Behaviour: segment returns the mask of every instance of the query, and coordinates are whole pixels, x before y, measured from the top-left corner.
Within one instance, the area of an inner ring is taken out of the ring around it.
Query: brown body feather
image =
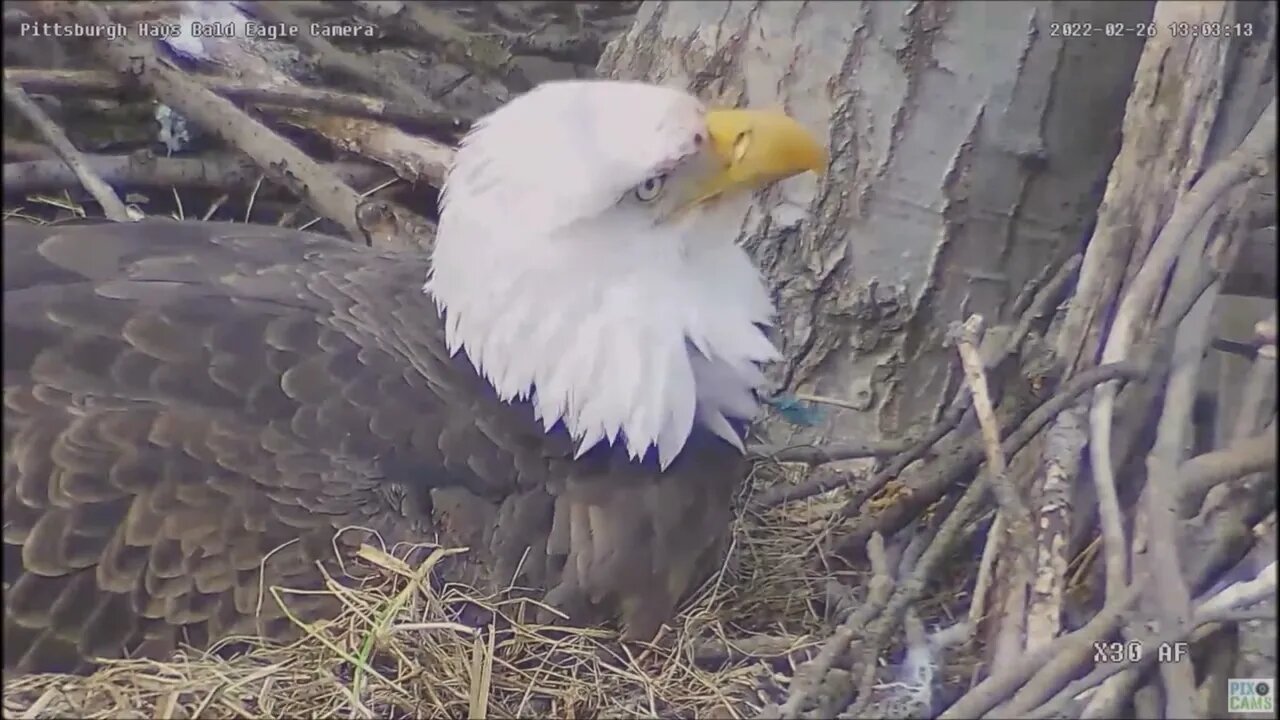
[[[95,657],[166,656],[179,642],[203,646],[232,633],[288,638],[294,630],[264,586],[319,587],[318,561],[337,571],[334,548],[349,555],[363,538],[358,532],[334,533],[347,525],[374,529],[386,540],[470,546],[466,581],[539,588],[578,623],[619,619],[633,636],[646,636],[671,615],[678,600],[713,568],[728,528],[730,496],[744,476],[743,458],[726,443],[696,429],[686,449],[666,472],[605,445],[574,461],[573,445],[560,429],[546,434],[527,405],[501,403],[463,355],[449,356],[434,303],[420,290],[429,265],[425,257],[380,252],[316,235],[259,226],[151,221],[142,223],[45,227],[6,223],[4,239],[4,668],[19,671],[84,671]],[[288,595],[291,612],[314,618],[334,610],[319,596]]]

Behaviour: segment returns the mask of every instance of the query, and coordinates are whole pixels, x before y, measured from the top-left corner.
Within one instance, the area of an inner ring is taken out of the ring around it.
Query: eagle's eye
[[[634,189],[634,193],[637,200],[646,203],[651,202],[660,197],[663,191],[665,183],[665,174],[658,174],[647,179],[640,184]]]

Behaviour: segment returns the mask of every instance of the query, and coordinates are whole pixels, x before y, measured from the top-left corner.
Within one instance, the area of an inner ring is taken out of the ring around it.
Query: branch
[[[1248,296],[1274,299],[1277,294],[1277,257],[1278,253],[1276,227],[1273,219],[1271,226],[1252,230],[1243,240],[1235,262],[1224,279],[1222,293],[1226,295]]]
[[[807,479],[794,485],[777,484],[760,493],[751,500],[749,508],[757,513],[791,502],[827,492],[850,484],[860,477],[858,473],[830,468],[818,468],[810,474]]]
[[[986,471],[990,477],[1001,477],[1007,473],[1007,457],[1002,451],[999,425],[990,396],[981,358],[977,349],[982,318],[972,314],[969,319],[961,326],[957,340],[957,348],[973,400],[973,404],[978,421],[986,460]],[[1023,522],[1028,515],[1027,508],[1014,488],[1005,486],[993,487],[1001,512],[1009,516],[1008,521],[1012,523]]]
[[[188,188],[224,191],[251,184],[261,175],[261,170],[249,159],[239,154],[223,153],[198,157],[157,157],[146,152],[123,155],[83,155],[82,159],[88,168],[109,184],[125,187]],[[4,163],[1,183],[6,194],[16,195],[65,187],[76,182],[74,172],[60,159]],[[387,168],[369,163],[337,162],[325,166],[351,186],[372,186],[392,175]]]
[[[581,28],[580,32],[574,33],[561,31],[554,34],[545,31],[520,34],[502,34],[502,42],[513,55],[537,56],[544,57],[550,60],[585,65],[594,65],[599,58],[606,43],[603,33],[587,28]]]
[[[1044,478],[1039,497],[1038,519],[1033,523],[1038,533],[1036,540],[1036,569],[1029,599],[1025,648],[1029,651],[1048,645],[1061,631],[1062,607],[1069,561],[1072,520],[1072,498],[1079,472],[1082,451],[1087,438],[1082,408],[1078,405],[1059,415],[1047,430],[1043,448]]]
[[[360,198],[340,178],[259,122],[245,114],[234,105],[160,60],[150,44],[123,37],[98,43],[97,47],[119,70],[133,73],[158,98],[253,158],[267,176],[306,201],[319,213],[339,224],[353,240],[363,238],[355,215]],[[106,24],[112,21],[98,4],[90,2],[77,2],[57,6],[60,12],[69,12],[79,23]]]
[[[1037,650],[1024,654],[1020,660],[1001,673],[989,676],[958,700],[939,716],[939,720],[979,717],[1004,701],[1017,690],[1019,696],[1034,697],[1042,696],[1056,688],[1075,667],[1068,665],[1069,659],[1092,649],[1093,644],[1111,636],[1141,592],[1141,586],[1134,584],[1114,602],[1109,602],[1084,626],[1073,632],[1055,639],[1052,643]]]
[[[1027,336],[1034,321],[1051,316],[1064,295],[1068,285],[1078,274],[1083,262],[1083,256],[1077,253],[1066,260],[1042,288],[1038,291],[1025,311],[1021,314],[1018,322],[1006,343],[1005,355],[1016,352],[1023,339]]]
[[[1273,421],[1263,433],[1253,437],[1237,441],[1225,449],[1204,453],[1183,463],[1178,472],[1177,486],[1181,491],[1181,513],[1184,518],[1194,517],[1208,492],[1217,485],[1257,472],[1275,470],[1277,461],[1277,424]]]
[[[57,153],[46,145],[36,142],[5,135],[0,143],[0,147],[3,151],[3,156],[6,163],[24,162],[57,158]],[[70,175],[74,180],[74,172]],[[73,183],[63,183],[64,186]],[[57,163],[62,166],[60,159]]]
[[[364,95],[296,86],[255,86],[231,81],[216,76],[192,74],[192,78],[219,95],[235,101],[301,109],[311,109],[353,117],[360,117],[413,125],[454,136],[466,130],[473,118],[465,118],[443,109],[422,108],[412,104]],[[136,87],[127,76],[107,71],[23,68],[8,68],[4,70],[5,80],[18,83],[29,93],[62,94],[115,97]]]
[[[1156,440],[1146,459],[1147,477],[1142,493],[1135,536],[1144,528],[1147,534],[1145,554],[1134,558],[1135,564],[1147,562],[1153,581],[1146,591],[1145,606],[1159,627],[1181,627],[1191,620],[1191,596],[1181,570],[1176,531],[1178,487],[1175,474],[1190,423],[1201,359],[1208,343],[1211,309],[1217,297],[1216,283],[1202,295],[1179,325],[1174,345],[1173,364],[1157,426]],[[1177,658],[1160,668],[1168,718],[1195,717],[1194,674],[1189,659]],[[1183,254],[1185,271],[1175,275],[1174,286],[1194,283],[1195,271],[1191,270],[1203,256],[1205,242],[1190,241]]]
[[[1071,279],[1075,277],[1081,262],[1080,255],[1074,255],[1058,267],[1050,278],[1045,272],[1031,284],[1040,287],[1027,303],[1020,297],[1014,303],[1020,310],[1018,322],[995,348],[990,341],[1000,339],[994,327],[978,346],[982,361],[981,366],[986,370],[994,369],[1016,352],[1036,320],[1049,315],[1058,302]],[[863,486],[859,486],[841,510],[842,516],[851,517],[859,511],[863,503],[901,475],[908,466],[922,457],[944,437],[958,426],[971,406],[972,398],[971,393],[957,392],[943,417],[934,427]],[[841,483],[838,479],[825,489],[837,488]],[[996,326],[1002,330],[1007,326]]]
[[[867,554],[871,561],[873,572],[865,602],[857,609],[849,614],[833,634],[824,644],[822,649],[816,657],[797,668],[792,681],[791,692],[787,700],[776,712],[778,718],[797,718],[807,700],[821,689],[826,676],[836,661],[846,653],[859,632],[875,615],[885,603],[893,589],[893,579],[885,554],[883,538],[877,534],[868,539]]]
[[[533,86],[514,63],[512,53],[498,43],[482,35],[470,32],[445,14],[424,3],[397,3],[393,4],[360,1],[355,4],[369,14],[380,19],[395,21],[394,29],[402,34],[427,46],[436,46],[444,58],[478,74],[496,78],[513,93],[523,92]]]
[[[894,456],[909,449],[916,441],[910,438],[873,441],[799,445],[774,445],[758,444],[749,446],[748,451],[751,455],[784,463],[801,463],[811,465],[819,465],[852,459]]]
[[[865,633],[861,656],[863,672],[855,705],[848,712],[848,716],[859,717],[871,700],[871,693],[880,652],[888,642],[910,606],[922,595],[931,578],[937,575],[940,565],[984,501],[987,488],[986,476],[979,476],[965,492],[954,508],[942,521],[935,536],[920,557],[910,576],[895,589],[884,609]],[[1002,478],[992,478],[992,482],[1002,482]]]
[[[1144,648],[1154,648],[1186,640],[1200,626],[1211,623],[1240,621],[1252,617],[1242,615],[1240,609],[1274,595],[1277,586],[1274,561],[1253,580],[1232,585],[1213,598],[1202,603],[1197,607],[1191,622],[1175,628],[1167,629],[1158,635],[1143,642]],[[1086,676],[1067,685],[1050,700],[1039,707],[1010,704],[1009,717],[1050,718],[1063,716],[1071,702],[1083,693],[1102,684],[1106,680],[1123,671],[1139,671],[1159,659],[1158,652],[1144,652],[1137,661],[1105,664],[1097,667]],[[1270,611],[1269,619],[1275,619],[1274,611]]]
[[[300,31],[293,39],[301,46],[312,53],[318,65],[355,81],[368,87],[375,88],[425,113],[444,112],[438,102],[409,84],[394,82],[396,75],[382,70],[375,61],[339,49],[326,39],[312,33],[310,24],[303,21],[282,3],[266,2],[241,3],[253,14],[274,23],[282,23],[299,27]]]
[[[1007,460],[1000,447],[1000,429],[989,393],[982,361],[978,351],[981,317],[972,314],[958,330],[956,341],[967,384],[971,392],[986,459],[986,475],[991,479],[999,510],[989,533],[980,564],[968,619],[976,630],[984,615],[985,596],[992,582],[995,565],[1007,540],[1013,541],[1013,567],[1008,576],[1012,585],[1007,596],[1010,600],[1023,597],[1022,584],[1025,580],[1022,543],[1030,540],[1030,530],[1026,523],[1028,512],[1019,494],[1010,479],[1007,470]],[[1008,653],[1019,649],[1023,619],[1020,611],[1017,618],[1007,618],[998,627],[992,666],[994,671],[1002,669],[1010,658]]]
[[[1117,362],[1128,356],[1140,315],[1150,307],[1175,257],[1194,228],[1221,196],[1253,175],[1265,171],[1266,156],[1273,151],[1276,143],[1276,103],[1273,97],[1248,135],[1230,155],[1212,165],[1176,205],[1168,221],[1161,230],[1143,264],[1121,302],[1102,353],[1101,363]],[[1125,585],[1127,574],[1126,544],[1112,466],[1111,435],[1116,387],[1105,383],[1096,390],[1090,417],[1091,440],[1090,453],[1103,538],[1107,596],[1112,597]]]
[[[859,483],[841,511],[843,515],[850,516],[856,513],[864,502],[902,474],[906,467],[922,457],[944,437],[958,426],[971,405],[971,394],[961,392],[956,394],[942,419],[921,438],[803,446],[780,446],[758,445],[749,449],[752,454],[784,462],[795,462],[816,465],[854,458],[896,456],[889,464],[864,483]],[[1079,269],[1081,258],[1075,254],[1059,267],[1050,278],[1046,273],[1032,284],[1040,287],[1033,297],[1024,302],[1015,303],[1020,309],[1019,322],[990,357],[983,357],[982,367],[989,369],[997,366],[1017,350],[1035,320],[1045,317],[1058,302],[1068,283]],[[759,509],[765,509],[826,492],[850,484],[849,472],[838,471],[815,474],[805,481],[796,485],[775,487],[759,495],[752,503]]]
[[[958,393],[942,419],[923,437],[906,451],[896,457],[864,485],[860,485],[841,509],[841,514],[847,518],[856,514],[866,500],[882,490],[889,482],[900,477],[907,467],[923,457],[960,424],[971,405],[971,396],[967,393]]]
[[[1150,370],[1146,363],[1124,362],[1098,366],[1079,374],[1063,384],[1058,393],[1026,416],[1014,432],[1007,435],[1001,446],[1006,456],[1012,456],[1022,449],[1046,424],[1060,413],[1071,407],[1077,397],[1100,383],[1120,379],[1132,380],[1144,377]],[[900,519],[926,508],[949,491],[959,476],[982,463],[981,443],[972,438],[959,449],[951,464],[937,469],[929,477],[913,487],[913,492],[900,500],[897,515]],[[836,552],[849,557],[855,544],[862,544],[874,529],[884,533],[895,531],[905,523],[905,519],[894,528],[878,527],[869,522],[851,531],[836,543]]]
[[[4,100],[27,119],[41,136],[51,145],[85,188],[102,207],[106,217],[118,222],[129,222],[133,220],[125,206],[112,188],[91,170],[83,156],[57,124],[33,102],[19,86],[6,80],[3,85]]]
[[[847,714],[857,717],[870,701],[870,693],[875,677],[875,663],[881,648],[886,644],[909,607],[923,592],[930,578],[936,575],[938,568],[984,501],[988,481],[993,486],[1007,481],[1002,477],[993,477],[988,473],[979,475],[965,492],[953,510],[946,514],[933,540],[921,556],[915,569],[907,580],[897,588],[874,625],[868,629],[862,655],[864,669],[855,706]],[[1075,397],[1122,369],[1114,366],[1102,366],[1081,375],[1074,379],[1055,397],[1028,415],[1018,429],[1007,438],[1000,448],[1006,457],[1013,456],[1048,422],[1071,405]],[[1124,369],[1131,372],[1138,368],[1131,366]]]
[[[1276,341],[1277,315],[1273,312],[1268,319],[1255,324],[1255,337],[1261,345],[1254,359],[1244,383],[1241,401],[1232,424],[1229,438],[1234,441],[1240,441],[1256,433],[1268,417],[1274,413],[1276,374]]]

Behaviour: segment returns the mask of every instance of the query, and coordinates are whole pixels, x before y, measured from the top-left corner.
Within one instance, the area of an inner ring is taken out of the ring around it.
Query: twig
[[[1010,585],[1006,596],[1011,600],[1024,597],[1022,585],[1025,581],[1023,543],[1030,539],[1030,530],[1026,523],[1028,513],[1022,500],[1012,483],[992,482],[992,488],[1000,509],[993,523],[983,555],[969,615],[969,622],[977,629],[983,617],[985,596],[992,579],[996,560],[1007,539],[1013,542],[1012,567],[1007,575]],[[956,342],[967,384],[973,397],[973,405],[979,425],[986,461],[985,472],[989,478],[1008,480],[1007,460],[1000,447],[1000,430],[988,389],[986,377],[978,350],[981,316],[971,315],[958,330]],[[1007,617],[998,626],[992,672],[998,672],[1011,659],[1009,653],[1020,651],[1024,614],[1016,611],[1016,617]]]
[[[1115,601],[1104,606],[1086,625],[1075,631],[1054,640],[1051,644],[1027,653],[1015,664],[1002,673],[989,676],[958,700],[939,716],[939,720],[979,717],[1002,702],[1020,688],[1025,692],[1027,687],[1032,687],[1033,694],[1041,694],[1045,691],[1036,690],[1030,683],[1036,682],[1051,689],[1055,682],[1066,681],[1059,677],[1063,672],[1060,668],[1067,663],[1055,659],[1070,655],[1078,655],[1081,648],[1091,649],[1093,643],[1112,635],[1131,605],[1136,601],[1142,588],[1135,584]],[[1068,667],[1066,673],[1074,668]]]
[[[1007,472],[1007,460],[1001,449],[1000,429],[989,392],[986,376],[977,347],[980,337],[982,317],[972,314],[960,328],[956,340],[967,383],[973,399],[973,405],[978,421],[987,465],[986,470],[990,477],[1002,477]],[[1008,487],[993,488],[1002,513],[1007,514],[1009,523],[1023,522],[1027,516],[1027,509],[1016,491]]]
[[[981,474],[973,482],[952,511],[944,519],[934,539],[921,557],[915,571],[894,593],[875,625],[868,630],[862,660],[873,665],[881,647],[887,642],[909,605],[917,599],[943,559],[984,500],[988,482],[993,485],[1006,482],[1005,478]],[[1053,398],[1028,415],[1019,428],[1002,443],[1001,450],[1007,457],[1016,454],[1048,421],[1069,407],[1075,397],[1122,369],[1115,366],[1101,366],[1092,370],[1109,369],[1099,373],[1088,371],[1075,378]],[[874,682],[874,667],[864,670],[855,707],[849,714],[857,716],[864,710],[870,698],[869,690]],[[1130,365],[1125,371],[1132,372],[1138,369]]]
[[[25,140],[5,135],[0,143],[6,165],[16,162],[24,162],[57,158],[56,153],[49,147],[41,143]]]
[[[57,124],[33,102],[19,86],[6,80],[3,85],[4,100],[27,119],[46,141],[54,148],[58,155],[74,173],[79,181],[102,207],[106,217],[118,222],[128,222],[132,220],[124,204],[109,185],[91,170],[83,156]]]
[[[802,463],[812,465],[819,465],[852,459],[893,456],[910,449],[917,441],[913,438],[858,442],[848,442],[801,445],[774,445],[756,444],[748,447],[749,454],[783,463]]]
[[[1083,410],[1078,405],[1060,414],[1047,430],[1043,450],[1045,470],[1040,495],[1037,520],[1033,524],[1039,534],[1036,540],[1036,565],[1027,614],[1026,650],[1031,651],[1049,644],[1060,631],[1063,597],[1068,566],[1069,539],[1072,520],[1072,494],[1079,469],[1082,450],[1086,441],[1086,431],[1083,425]]]
[[[359,197],[352,189],[316,161],[226,100],[161,61],[148,43],[122,36],[116,39],[99,43],[98,48],[121,70],[132,72],[160,99],[243,151],[255,161],[271,179],[305,200],[318,212],[339,224],[354,239],[362,239],[356,217]],[[81,23],[106,24],[111,20],[100,6],[91,2],[77,2],[56,6],[62,12],[68,12]]]
[[[1215,486],[1254,473],[1276,468],[1277,460],[1277,427],[1274,420],[1262,434],[1235,442],[1227,448],[1202,454],[1183,463],[1178,472],[1178,485],[1182,493],[1182,516],[1193,518],[1206,494]]]
[[[1135,552],[1134,565],[1145,561],[1151,570],[1152,584],[1146,589],[1143,606],[1160,628],[1182,627],[1192,619],[1191,594],[1183,577],[1179,557],[1176,508],[1179,491],[1174,471],[1181,461],[1185,438],[1190,429],[1191,417],[1202,358],[1206,350],[1211,327],[1210,314],[1217,297],[1218,283],[1214,283],[1203,293],[1178,325],[1173,348],[1173,363],[1157,425],[1157,437],[1146,459],[1147,475],[1135,529],[1135,545],[1142,531],[1147,533],[1145,553]],[[1188,658],[1175,658],[1173,662],[1162,664],[1159,672],[1164,688],[1165,716],[1185,719],[1195,716],[1194,673]],[[1196,278],[1203,264],[1208,237],[1207,227],[1196,231],[1185,243],[1170,291],[1171,295],[1185,295],[1195,290]]]
[[[976,629],[981,627],[986,613],[986,597],[993,585],[995,565],[1006,533],[1002,514],[997,513],[988,532],[988,536],[981,555],[974,585],[970,599],[970,607],[967,615],[969,624]],[[976,634],[970,640],[977,642]]]
[[[1275,119],[1276,103],[1274,97],[1242,143],[1224,159],[1213,164],[1176,205],[1121,302],[1102,352],[1101,363],[1115,362],[1128,356],[1139,317],[1151,304],[1181,246],[1201,219],[1221,196],[1256,173],[1265,171],[1265,157],[1274,149],[1276,141]],[[1126,544],[1111,458],[1111,433],[1116,387],[1109,383],[1096,388],[1090,418],[1090,454],[1103,538],[1107,598],[1113,597],[1126,583],[1127,572]]]
[[[943,416],[926,434],[918,439],[889,440],[876,442],[785,448],[758,446],[752,449],[754,454],[771,457],[781,462],[801,462],[817,464],[855,458],[887,455],[895,457],[870,479],[856,484],[851,497],[842,508],[841,514],[849,518],[858,513],[863,503],[901,475],[908,466],[923,457],[960,424],[972,404],[972,394],[962,391],[956,393]],[[1078,255],[1066,261],[1023,307],[1017,326],[992,353],[986,341],[979,345],[983,368],[992,369],[1016,351],[1035,319],[1045,316],[1054,305],[1079,267],[1080,259]],[[799,485],[775,487],[758,496],[753,504],[761,510],[850,485],[850,474],[846,472],[817,473]],[[853,543],[860,548],[864,544],[866,535],[861,535]]]
[[[1052,419],[1072,405],[1077,397],[1104,381],[1124,379],[1130,380],[1143,378],[1151,370],[1145,362],[1123,362],[1094,367],[1077,375],[1062,385],[1057,394],[1025,416],[1015,431],[1007,435],[1001,447],[1007,457],[1014,455]],[[919,510],[929,506],[949,490],[958,476],[982,463],[982,451],[980,443],[970,441],[949,466],[942,468],[925,482],[913,487],[913,493],[899,501],[905,507],[898,514],[904,518],[914,509]],[[890,528],[878,527],[868,523],[850,532],[836,544],[837,553],[847,555],[855,542],[866,542],[860,538],[868,536],[872,530],[887,532]]]
[[[1175,339],[1179,325],[1216,281],[1213,274],[1197,262],[1192,269],[1199,271],[1190,274],[1194,282],[1183,282],[1182,293],[1166,296],[1155,326],[1144,343],[1133,355],[1151,358],[1155,363],[1147,377],[1127,389],[1124,406],[1138,410],[1127,414],[1129,423],[1121,427],[1121,446],[1125,450],[1118,456],[1127,457],[1140,440],[1148,407],[1160,393],[1169,370],[1168,363],[1161,360]],[[1128,671],[1115,677],[1089,700],[1082,713],[1090,717],[1106,717],[1117,713],[1116,704],[1129,695],[1140,678],[1136,672]],[[1081,526],[1092,527],[1091,519],[1076,519]]]
[[[845,518],[855,515],[866,501],[903,473],[907,467],[924,456],[948,434],[958,426],[971,406],[971,396],[967,393],[960,393],[955,398],[941,420],[907,450],[895,457],[880,471],[863,485],[859,486],[840,511]]]
[[[1144,648],[1151,649],[1187,639],[1200,626],[1211,623],[1232,622],[1249,617],[1241,614],[1241,609],[1274,595],[1276,587],[1275,563],[1273,562],[1255,579],[1230,586],[1217,595],[1197,606],[1191,622],[1175,628],[1168,629],[1156,636],[1143,642]],[[1060,716],[1072,700],[1091,688],[1097,687],[1112,676],[1124,671],[1138,671],[1160,658],[1157,652],[1144,652],[1136,661],[1101,665],[1084,677],[1070,683],[1051,699],[1038,707],[1012,703],[1008,709],[1010,717],[1047,718]],[[1274,610],[1270,616],[1274,619]]]
[[[331,116],[311,116],[294,112],[295,117],[289,119],[295,124],[314,131],[340,150],[382,162],[394,169],[399,177],[410,183],[425,181],[437,187],[442,187],[446,173],[453,160],[454,149],[424,137],[408,134],[396,126],[368,119]]]
[[[1169,368],[1167,359],[1179,325],[1202,295],[1218,281],[1213,272],[1201,267],[1197,283],[1191,291],[1179,296],[1167,296],[1154,327],[1140,349],[1131,354],[1160,361],[1153,366],[1153,371],[1139,383],[1131,386],[1119,397],[1122,422],[1117,425],[1115,435],[1119,440],[1114,446],[1119,448],[1112,457],[1129,458],[1144,450],[1143,442],[1149,442],[1150,427],[1154,420],[1147,415],[1163,391]],[[1087,514],[1096,508],[1090,503],[1077,521],[1083,526],[1092,526],[1094,518]]]
[[[192,78],[222,96],[236,101],[302,109],[309,109],[406,124],[455,135],[466,130],[471,120],[439,107],[437,103],[430,108],[371,96],[298,86],[254,86],[210,75],[192,75]],[[75,93],[79,95],[116,97],[133,87],[128,77],[108,71],[29,68],[8,68],[3,71],[5,79],[19,84],[29,93]]]
[[[482,35],[470,32],[451,19],[447,14],[433,8],[429,4],[407,3],[392,4],[360,1],[355,4],[364,11],[383,20],[393,20],[395,30],[423,44],[436,47],[446,59],[481,75],[496,78],[512,92],[519,93],[533,86],[513,62],[513,54],[500,44]]]
[[[1036,294],[1025,311],[1020,315],[1019,320],[1006,342],[1005,354],[1011,354],[1016,352],[1023,339],[1027,336],[1033,323],[1037,320],[1050,316],[1065,293],[1068,283],[1075,279],[1083,263],[1083,256],[1078,253],[1069,258],[1058,267],[1054,274]]]
[[[865,481],[858,472],[823,467],[815,470],[803,481],[794,485],[778,484],[765,490],[751,500],[750,509],[756,512],[761,512],[794,501],[803,499],[849,485],[860,478]]]
[[[731,640],[723,637],[702,639],[693,644],[691,655],[694,663],[699,667],[710,670],[717,670],[727,666],[763,662],[795,666],[807,661],[818,647],[804,638],[756,635]]]
[[[859,632],[875,615],[885,603],[893,589],[893,578],[886,559],[883,537],[875,533],[868,541],[867,554],[872,563],[873,573],[865,602],[847,617],[825,643],[817,656],[796,670],[790,695],[785,703],[777,711],[779,718],[798,718],[805,702],[821,688],[827,674],[835,662],[848,651],[852,642]]]
[[[900,476],[909,465],[922,457],[944,437],[958,426],[971,406],[972,394],[961,391],[954,396],[943,417],[935,426],[864,485],[860,486],[842,508],[841,514],[848,518],[856,514],[866,500],[877,493],[891,481]],[[979,345],[983,368],[988,370],[996,368],[1008,357],[1016,352],[1035,320],[1048,315],[1078,270],[1081,262],[1080,256],[1076,254],[1063,263],[1023,308],[1017,324],[997,349],[991,350],[985,341]],[[843,484],[838,479],[824,489],[828,490]],[[826,490],[816,489],[811,493],[796,496],[803,497]],[[992,338],[996,334],[989,332],[987,337]]]
[[[157,157],[144,152],[125,155],[82,155],[85,164],[107,183],[121,187],[186,188],[190,189],[229,190],[254,182],[262,172],[250,159],[238,154],[221,153],[196,157]],[[19,194],[65,187],[75,181],[75,174],[61,159],[4,163],[1,182],[6,193]],[[325,166],[351,186],[371,186],[392,174],[387,168],[369,163],[337,162]]]
[[[932,440],[916,441],[911,439],[872,441],[861,443],[840,443],[788,446],[756,444],[748,448],[749,454],[779,462],[790,462],[818,465],[852,459],[910,454],[916,449],[921,455],[927,447],[947,431],[942,429]],[[795,485],[779,485],[762,492],[752,500],[752,507],[759,511],[826,492],[849,484],[853,474],[847,471],[819,470],[804,481]],[[883,486],[891,477],[881,472],[867,484]],[[855,491],[858,496],[875,492],[860,485]],[[891,466],[902,465],[900,456]]]
[[[605,40],[601,33],[584,27],[580,32],[573,34],[562,32],[552,34],[548,32],[503,35],[501,41],[512,54],[540,56],[552,60],[583,65],[594,65],[604,48]]]
[[[985,476],[979,476],[965,492],[955,507],[943,520],[933,540],[921,556],[910,576],[896,588],[880,614],[866,632],[861,655],[863,673],[855,703],[849,712],[850,716],[859,717],[871,700],[871,689],[874,684],[877,661],[880,653],[900,623],[909,606],[918,599],[957,539],[985,499],[987,485]],[[1002,482],[996,477],[992,482]]]
[[[853,401],[824,395],[797,392],[793,394],[796,400],[815,404],[831,405],[830,406],[853,410],[862,410],[866,408]]]
[[[1272,561],[1260,571],[1254,579],[1235,583],[1225,588],[1216,594],[1197,605],[1197,613],[1208,613],[1249,606],[1266,599],[1273,598],[1277,582],[1276,561]]]
[[[313,33],[309,23],[304,22],[293,12],[282,3],[264,2],[241,3],[253,14],[272,22],[297,26],[301,30],[295,38],[296,42],[314,55],[318,64],[371,88],[375,88],[425,113],[440,112],[440,105],[426,94],[408,84],[395,82],[395,74],[379,70],[376,62],[339,49],[326,39]]]
[[[1241,400],[1230,429],[1229,439],[1234,443],[1242,441],[1259,432],[1266,420],[1275,413],[1276,371],[1275,337],[1277,317],[1273,312],[1270,317],[1255,326],[1255,333],[1263,343],[1250,368],[1242,389]],[[1205,510],[1217,504],[1219,498],[1225,496],[1225,487],[1220,485],[1209,489],[1202,502]]]

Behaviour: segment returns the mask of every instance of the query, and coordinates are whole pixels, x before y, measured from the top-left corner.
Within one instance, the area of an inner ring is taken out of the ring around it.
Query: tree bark
[[[1144,39],[1131,29],[1151,19],[1152,3],[724,2],[658,2],[643,3],[631,31],[611,43],[600,63],[601,75],[684,85],[711,103],[782,107],[814,129],[826,129],[832,158],[825,178],[797,177],[770,191],[744,220],[741,240],[763,268],[775,291],[780,313],[779,334],[787,360],[777,379],[782,388],[843,399],[856,407],[834,412],[819,430],[826,435],[865,438],[900,434],[934,420],[962,380],[952,351],[942,343],[949,323],[980,312],[990,325],[1009,321],[1009,305],[1032,278],[1082,249],[1119,143],[1126,98]],[[1092,37],[1062,37],[1063,27],[1095,27]],[[1125,23],[1128,37],[1106,37],[1105,23]]]

